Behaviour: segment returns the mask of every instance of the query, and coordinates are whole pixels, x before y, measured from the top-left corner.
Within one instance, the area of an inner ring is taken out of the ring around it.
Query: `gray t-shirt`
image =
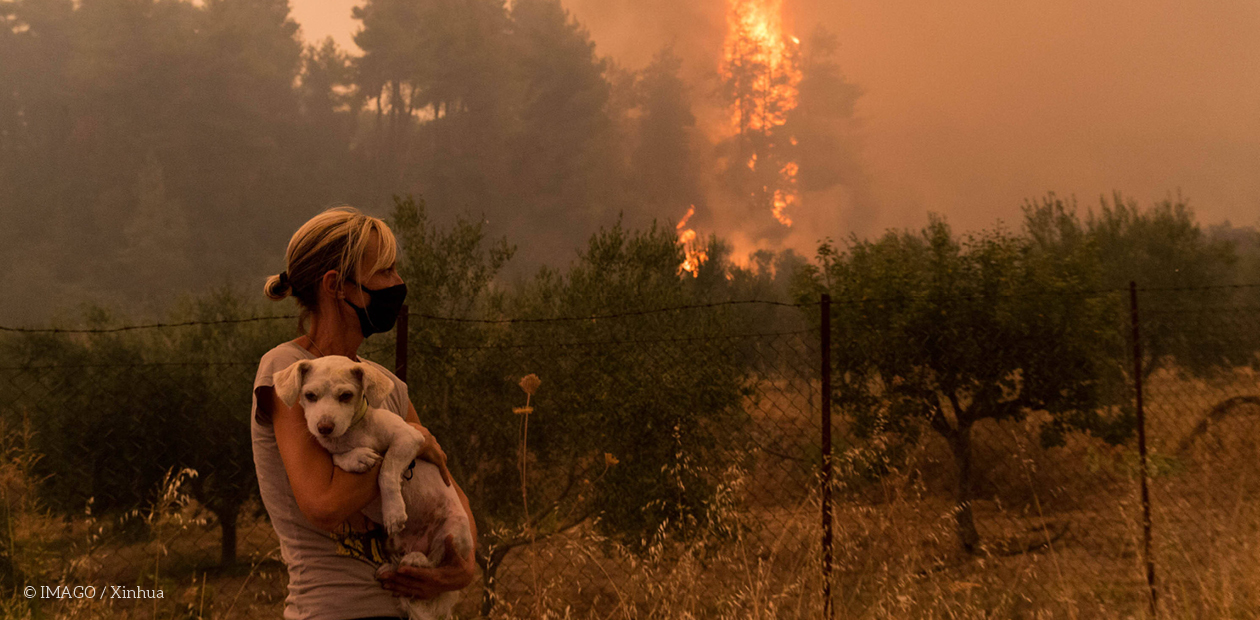
[[[286,342],[272,349],[261,358],[254,384],[251,418],[252,448],[261,497],[280,542],[281,553],[289,574],[288,595],[285,601],[284,618],[296,620],[343,620],[373,616],[407,616],[406,612],[398,600],[375,579],[375,571],[381,559],[379,530],[372,532],[353,531],[346,525],[333,534],[313,525],[298,508],[280,455],[271,421],[267,416],[261,416],[258,407],[259,387],[274,387],[273,375],[297,361],[317,357],[293,342]],[[396,386],[383,407],[405,418],[409,408],[407,386],[390,371],[373,362],[363,360],[391,378]]]

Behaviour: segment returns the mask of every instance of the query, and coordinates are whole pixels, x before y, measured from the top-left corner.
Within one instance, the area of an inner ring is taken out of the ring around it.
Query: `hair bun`
[[[277,301],[281,300],[289,296],[291,292],[291,284],[288,277],[287,272],[283,272],[277,276],[272,276],[268,278],[264,286],[264,294],[270,299]]]

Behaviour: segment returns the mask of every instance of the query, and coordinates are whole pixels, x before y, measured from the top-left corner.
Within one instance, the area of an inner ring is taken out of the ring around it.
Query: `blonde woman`
[[[467,586],[475,576],[474,556],[458,557],[449,546],[445,565],[429,569],[405,567],[377,578],[376,569],[382,562],[383,530],[364,517],[360,511],[379,498],[378,465],[359,475],[336,469],[329,455],[308,432],[300,405],[288,408],[275,393],[272,375],[296,361],[337,354],[357,360],[358,349],[368,335],[391,330],[407,290],[395,267],[396,241],[387,224],[347,206],[326,210],[303,225],[292,237],[286,253],[286,271],[267,280],[264,291],[274,301],[294,296],[301,310],[299,329],[305,334],[275,347],[262,357],[255,381],[251,429],[253,452],[261,497],[278,536],[290,579],[283,617],[292,619],[339,620],[406,617],[395,596],[427,598]],[[367,360],[393,380],[395,387],[385,406],[424,432],[427,440],[417,457],[438,465],[447,484],[452,484],[444,453],[419,420],[404,383],[388,370]],[[456,486],[460,499],[473,522],[466,495]]]

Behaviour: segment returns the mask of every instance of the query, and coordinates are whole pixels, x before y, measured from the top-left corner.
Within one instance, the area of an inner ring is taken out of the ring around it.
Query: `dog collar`
[[[353,426],[363,419],[368,409],[368,403],[365,395],[360,397],[353,416],[350,426]]]

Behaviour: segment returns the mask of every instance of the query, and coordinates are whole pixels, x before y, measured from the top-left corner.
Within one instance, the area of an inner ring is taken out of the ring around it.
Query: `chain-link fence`
[[[828,608],[838,617],[1146,616],[1155,592],[1160,610],[1215,616],[1257,607],[1253,563],[1260,517],[1252,500],[1260,485],[1253,423],[1260,404],[1254,372],[1260,311],[1230,289],[1089,293],[1085,300],[1028,299],[1046,323],[979,335],[952,321],[869,327],[897,314],[897,300],[830,301],[830,338],[820,337],[820,304],[727,303],[611,315],[470,321],[411,314],[400,338],[368,342],[363,355],[404,373],[421,419],[440,440],[478,518],[481,581],[466,591],[457,613],[506,617],[820,617]],[[260,354],[292,334],[292,318],[210,319],[185,325],[4,334],[0,378],[4,539],[0,567],[8,610],[18,609],[23,587],[94,585],[163,592],[162,600],[34,600],[45,614],[74,617],[275,617],[283,606],[286,573],[256,492],[248,434],[249,390]],[[1092,312],[1107,319],[1085,338],[1063,340],[1073,312]],[[824,359],[829,363],[831,450],[823,446]],[[530,396],[517,383],[531,373],[542,383]],[[969,365],[968,384],[950,383],[956,369]],[[819,480],[826,463],[832,484],[824,495]],[[824,496],[833,519],[824,528]]]

